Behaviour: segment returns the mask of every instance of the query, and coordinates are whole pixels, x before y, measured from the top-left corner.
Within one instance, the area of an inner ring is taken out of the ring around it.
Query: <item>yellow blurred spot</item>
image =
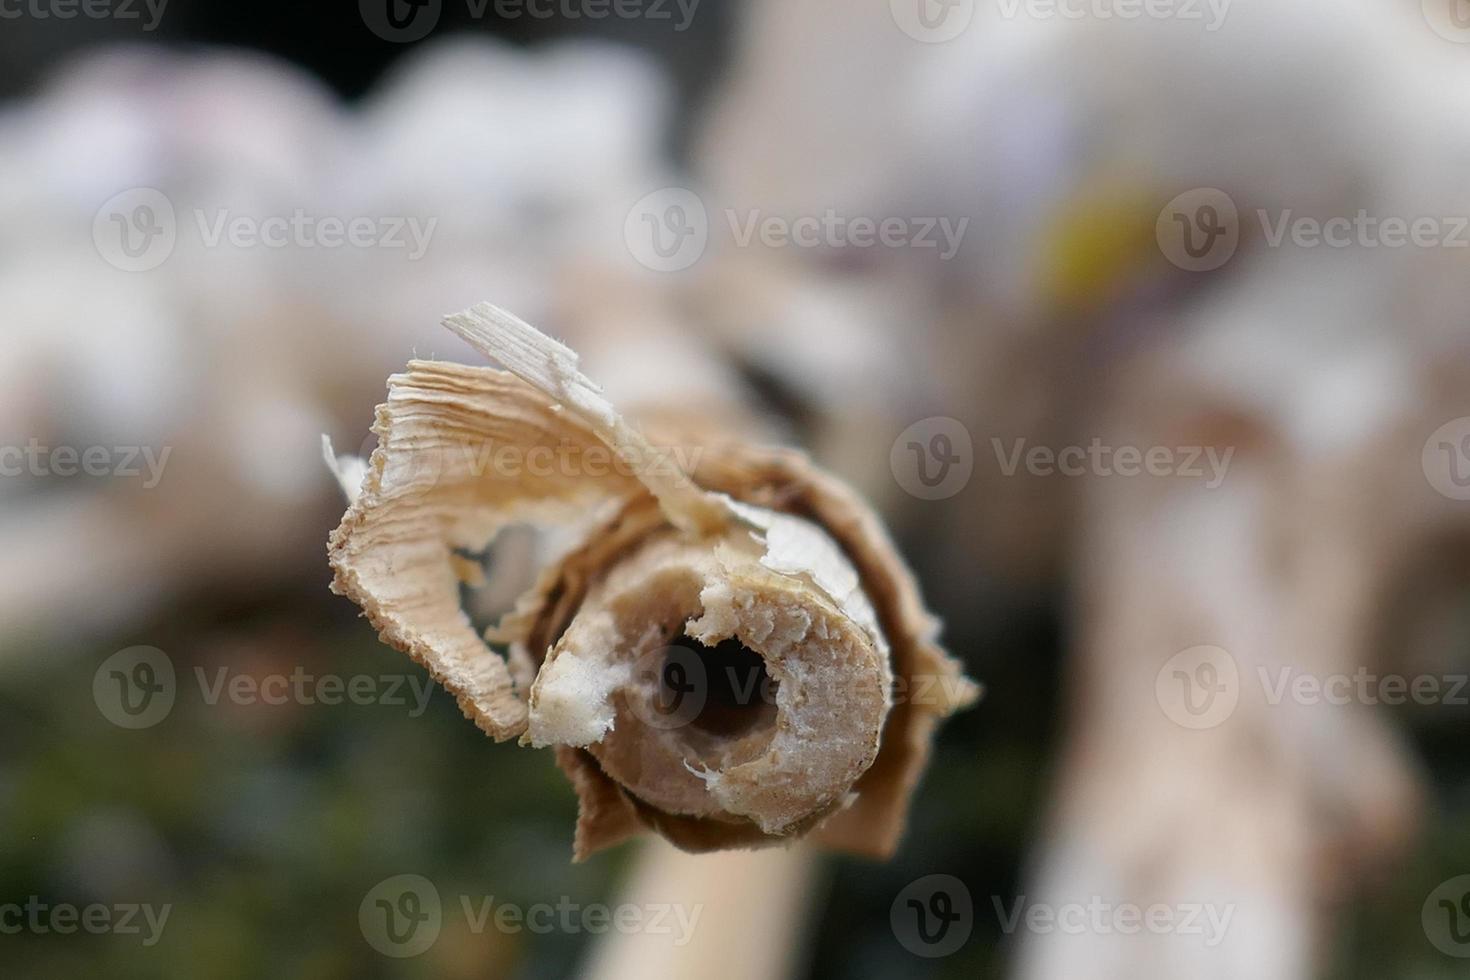
[[[1042,307],[1056,314],[1090,313],[1110,303],[1158,254],[1154,231],[1158,212],[1149,195],[1114,185],[1097,187],[1067,200],[1041,235],[1037,285]]]

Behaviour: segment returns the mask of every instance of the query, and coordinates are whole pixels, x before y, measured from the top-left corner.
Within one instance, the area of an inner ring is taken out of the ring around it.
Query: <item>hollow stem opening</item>
[[[661,672],[662,696],[671,700],[682,695],[703,700],[688,724],[694,731],[724,739],[736,739],[773,724],[777,714],[776,695],[780,685],[767,672],[764,658],[733,637],[710,647],[692,643],[702,669],[697,677],[690,678],[686,659],[670,653]]]

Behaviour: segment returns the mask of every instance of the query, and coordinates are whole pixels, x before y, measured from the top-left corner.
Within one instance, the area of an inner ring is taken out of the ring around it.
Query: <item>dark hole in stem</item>
[[[738,737],[772,722],[776,715],[776,694],[779,684],[770,678],[763,658],[733,637],[710,647],[691,644],[703,667],[702,678],[694,682],[703,688],[703,704],[690,722],[691,727],[707,734],[720,737]],[[674,674],[670,668],[675,662],[675,654],[671,650],[662,675],[667,694]]]

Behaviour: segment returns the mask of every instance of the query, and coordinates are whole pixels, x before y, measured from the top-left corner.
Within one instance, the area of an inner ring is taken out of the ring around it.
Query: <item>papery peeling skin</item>
[[[378,444],[357,496],[329,545],[337,590],[358,601],[386,640],[425,664],[487,733],[554,748],[582,803],[574,854],[580,858],[647,827],[689,850],[764,846],[807,834],[830,846],[878,856],[892,853],[937,720],[973,702],[980,691],[933,641],[938,628],[874,516],[851,492],[792,451],[765,449],[739,439],[670,442],[703,451],[674,456],[627,423],[577,368],[576,354],[503,311],[484,304],[445,320],[450,329],[513,372],[418,362],[391,380],[389,402],[378,410]],[[582,540],[543,572],[537,585],[489,636],[510,644],[509,663],[477,636],[458,604],[466,551],[480,552],[499,529],[513,523],[570,524],[597,515]],[[555,451],[584,465],[537,470],[496,466],[496,449]],[[591,466],[598,449],[629,465]],[[895,676],[910,696],[893,698]],[[344,483],[353,470],[337,462]]]

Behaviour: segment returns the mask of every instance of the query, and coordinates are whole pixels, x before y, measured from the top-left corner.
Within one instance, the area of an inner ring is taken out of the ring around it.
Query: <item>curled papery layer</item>
[[[380,440],[329,548],[336,590],[357,601],[385,640],[426,666],[488,734],[554,748],[581,801],[574,853],[580,858],[642,829],[653,829],[689,851],[761,846],[808,834],[828,846],[881,857],[893,852],[938,720],[976,700],[978,689],[936,642],[938,623],[924,608],[911,576],[866,504],[798,453],[755,446],[737,438],[667,434],[657,443],[629,425],[577,369],[575,354],[502,311],[483,305],[446,321],[457,333],[514,372],[417,361],[393,379],[374,428]],[[480,637],[461,608],[460,582],[474,576],[464,555],[482,551],[501,528],[527,523],[556,527],[576,540],[498,626]],[[507,644],[508,659],[485,640]]]
[[[516,692],[506,661],[488,648],[461,608],[461,553],[482,551],[502,528],[519,523],[572,524],[600,506],[646,492],[636,478],[604,462],[595,470],[586,464],[590,452],[607,450],[591,431],[567,424],[553,402],[507,373],[446,363],[413,361],[406,373],[389,378],[389,400],[379,408],[375,427],[379,442],[367,466],[359,493],[328,543],[335,590],[357,601],[384,640],[425,666],[457,699],[464,713],[498,740],[519,736],[526,724],[525,692]]]

